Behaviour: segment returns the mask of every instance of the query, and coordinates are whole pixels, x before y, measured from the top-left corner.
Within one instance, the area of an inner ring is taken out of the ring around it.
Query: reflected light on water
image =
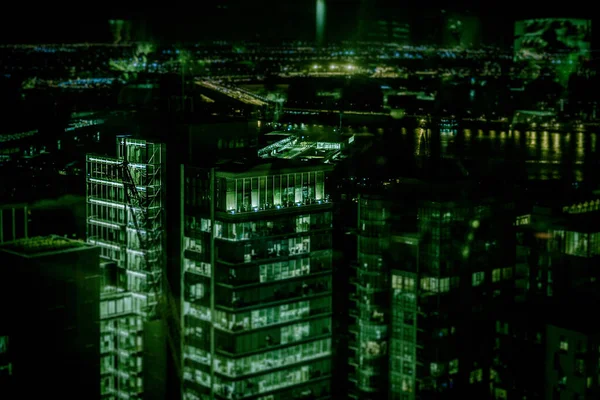
[[[458,136],[450,135],[442,135],[438,138],[441,152],[446,156],[453,157],[455,149],[460,146],[460,156],[474,159],[500,161],[514,161],[526,163],[526,172],[531,178],[547,180],[571,177],[580,182],[584,177],[584,163],[595,155],[598,137],[597,133],[589,132],[558,132],[551,130],[528,130],[524,131],[510,130],[481,129],[472,126],[459,131]],[[413,146],[414,154],[423,156],[430,153],[431,129],[425,126],[416,128],[401,128],[401,135],[413,135],[408,142]],[[572,170],[568,175],[564,174],[566,170]]]
[[[543,133],[542,131],[541,148],[542,152],[546,153],[549,152],[549,133],[546,131],[544,131]]]
[[[560,156],[561,152],[560,139],[560,134],[558,133],[553,133],[552,136],[552,144],[553,150],[557,157]]]

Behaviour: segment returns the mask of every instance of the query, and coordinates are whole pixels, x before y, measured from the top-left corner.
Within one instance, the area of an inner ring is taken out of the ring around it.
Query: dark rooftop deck
[[[85,243],[80,241],[65,238],[58,236],[48,236],[46,237],[39,237],[23,239],[7,243],[0,246],[0,251],[6,250],[24,256],[35,256],[41,254],[58,252],[76,248],[90,246]]]

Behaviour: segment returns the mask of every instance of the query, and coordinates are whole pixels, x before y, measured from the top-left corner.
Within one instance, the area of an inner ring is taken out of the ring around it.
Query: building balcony
[[[267,383],[264,381],[260,381],[261,377],[257,377],[249,379],[245,382],[239,382],[239,390],[235,386],[225,383],[217,385],[217,390],[215,390],[215,398],[228,400],[239,399],[255,400],[268,398],[269,394],[275,396],[278,394],[287,393],[296,388],[301,392],[289,399],[300,399],[299,395],[303,392],[308,393],[308,388],[313,387],[321,382],[325,382],[331,379],[332,377],[329,371],[322,371],[319,369],[309,369],[308,374],[303,373],[301,379],[293,375],[285,376],[286,370],[279,371],[278,375],[283,377],[272,383]],[[305,387],[307,390],[300,390]]]
[[[238,352],[237,353],[233,347],[228,347],[218,346],[216,353],[228,358],[234,358],[245,357],[263,353],[269,351],[274,351],[319,340],[326,339],[331,337],[331,333],[330,329],[323,329],[322,331],[312,335],[304,337],[300,340],[289,342],[283,344],[279,342],[264,342],[259,348],[246,351]]]
[[[183,312],[184,316],[188,316],[193,317],[199,319],[203,321],[211,321],[211,315],[210,308],[201,306],[185,301],[184,304],[184,308]]]
[[[312,354],[302,354],[302,352],[294,354],[281,359],[267,359],[260,363],[257,362],[249,364],[243,367],[234,367],[228,368],[224,365],[220,366],[217,364],[215,367],[215,373],[230,379],[239,379],[250,378],[254,376],[258,376],[266,373],[273,372],[311,363],[320,359],[331,357],[331,350],[329,350]]]
[[[191,260],[189,259],[184,259],[184,272],[200,276],[206,278],[211,278],[211,268],[209,263]]]
[[[326,241],[319,243],[315,241],[304,247],[304,245],[292,248],[283,248],[279,250],[271,249],[255,249],[254,253],[239,255],[238,256],[230,254],[228,255],[229,259],[223,259],[220,255],[218,258],[218,262],[228,266],[241,266],[249,264],[266,264],[270,262],[281,261],[297,258],[310,254],[311,256],[315,253],[320,251],[331,250],[331,243]],[[223,250],[219,253],[223,254]]]
[[[348,347],[350,350],[357,351],[358,349],[358,342],[355,340],[350,340],[348,343]]]
[[[332,316],[332,311],[331,307],[321,307],[300,312],[297,317],[268,324],[262,324],[253,326],[248,323],[231,321],[227,324],[224,320],[224,323],[215,322],[215,328],[227,333],[238,334],[244,334],[253,331],[263,330],[282,327],[288,325],[303,321],[307,321]]]
[[[217,211],[216,215],[218,219],[227,220],[231,220],[243,218],[251,218],[254,216],[262,218],[268,218],[268,216],[274,216],[295,213],[307,213],[326,210],[331,208],[332,204],[330,200],[322,200],[308,199],[301,202],[283,202],[279,205],[267,204],[263,207],[253,207],[249,205],[240,208],[236,210],[231,210],[225,211],[221,210]]]
[[[280,285],[283,283],[294,282],[302,279],[323,277],[331,275],[332,271],[331,266],[327,267],[323,266],[323,267],[307,270],[301,270],[298,275],[285,278],[274,279],[261,281],[260,277],[257,279],[250,280],[250,279],[245,280],[238,278],[230,278],[227,283],[221,282],[217,282],[217,285],[230,289],[235,289],[239,290],[248,289],[270,285]]]
[[[331,231],[333,227],[330,226],[326,227],[322,227],[306,229],[296,229],[287,232],[283,229],[265,229],[261,231],[253,232],[244,235],[239,239],[230,239],[221,237],[217,237],[217,240],[221,240],[231,242],[245,242],[260,241],[268,239],[270,240],[287,239],[308,235],[307,233],[313,234],[324,233]]]
[[[252,301],[246,301],[241,298],[222,304],[217,304],[215,308],[230,312],[240,312],[249,311],[260,308],[272,307],[286,304],[301,300],[309,300],[315,298],[333,295],[330,287],[314,283],[310,286],[299,287],[299,290],[289,293],[282,293],[274,291],[273,295],[271,298]]]

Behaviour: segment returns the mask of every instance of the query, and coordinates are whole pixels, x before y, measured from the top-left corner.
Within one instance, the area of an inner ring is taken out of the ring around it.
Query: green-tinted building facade
[[[182,393],[185,399],[279,399],[304,397],[327,398],[331,395],[332,258],[331,237],[332,207],[325,185],[328,170],[326,166],[286,162],[282,164],[240,165],[224,165],[215,169],[198,169],[182,167],[183,207],[182,318],[184,373]]]

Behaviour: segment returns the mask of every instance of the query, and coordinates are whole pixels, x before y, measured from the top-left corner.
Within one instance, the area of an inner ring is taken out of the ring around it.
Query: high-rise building
[[[55,236],[24,239],[5,243],[0,246],[0,267],[2,271],[0,282],[0,310],[2,317],[0,324],[0,398],[6,399],[23,398],[71,398],[100,399],[99,381],[100,367],[99,291],[100,287],[99,249],[85,243]]]
[[[574,202],[559,198],[548,199],[545,195],[529,212],[518,216],[515,221],[517,240],[517,286],[519,291],[518,304],[507,308],[497,315],[494,344],[494,356],[490,371],[491,395],[498,399],[546,398],[561,399],[569,398],[590,399],[598,397],[599,387],[595,374],[598,369],[597,347],[599,338],[597,327],[586,318],[581,318],[580,311],[598,302],[598,283],[595,268],[598,256],[598,212],[600,201],[590,198]]]
[[[304,162],[275,160],[271,163],[248,165],[236,164],[222,165],[215,169],[182,168],[184,212],[182,216],[183,264],[182,268],[183,316],[182,320],[184,369],[183,392],[185,399],[246,399],[327,398],[331,394],[332,265],[332,207],[325,183],[330,167]]]
[[[426,181],[403,179],[397,187],[390,185],[374,194],[364,194],[359,198],[358,237],[358,252],[354,293],[355,310],[351,312],[356,322],[350,330],[356,339],[350,343],[355,352],[349,363],[355,368],[350,378],[354,386],[351,396],[360,399],[421,399],[460,393],[487,394],[488,374],[483,373],[490,363],[494,322],[487,314],[514,298],[514,251],[514,245],[510,240],[513,219],[505,217],[512,212],[500,202],[476,197],[468,185],[460,184],[449,185]]]
[[[166,353],[164,320],[157,319],[165,292],[168,296],[163,272],[165,267],[164,240],[165,219],[164,204],[165,145],[123,137],[117,137],[117,156],[113,158],[95,155],[87,155],[87,206],[88,242],[99,246],[102,259],[106,261],[103,273],[105,277],[101,292],[102,301],[100,306],[102,367],[101,372],[101,391],[103,399],[130,398],[164,398],[166,379],[165,365]]]
[[[527,253],[528,257],[522,260],[522,267],[527,278],[524,286],[530,298],[558,297],[563,296],[567,298],[574,293],[597,292],[599,283],[595,268],[600,251],[598,222],[600,199],[591,199],[557,208],[535,206],[530,214],[523,215],[517,222],[519,229],[518,237],[521,249]]]

